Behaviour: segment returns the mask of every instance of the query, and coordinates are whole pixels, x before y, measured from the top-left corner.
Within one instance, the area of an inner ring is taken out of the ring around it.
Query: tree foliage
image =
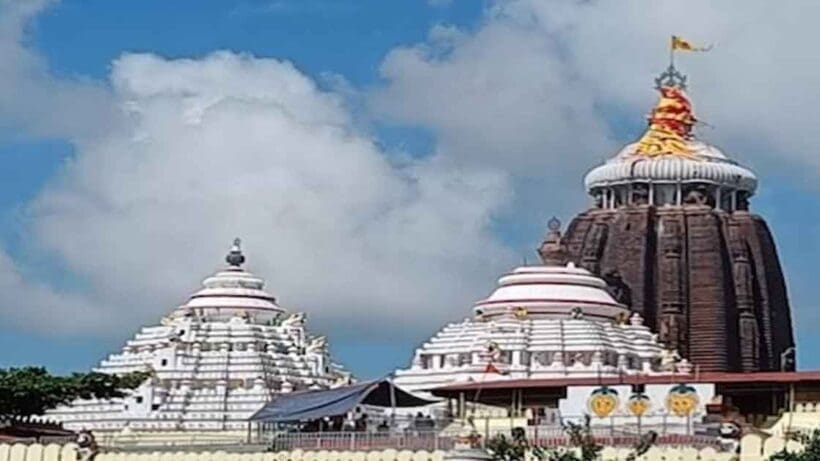
[[[499,434],[489,439],[486,444],[486,448],[493,454],[493,459],[497,461],[520,461],[525,459],[526,452],[531,448],[527,440],[525,431],[521,428],[513,428],[509,438],[503,434]]]
[[[127,390],[136,388],[150,376],[145,372],[137,372],[121,375],[111,375],[97,372],[83,373],[76,373],[66,376],[54,376],[41,367],[24,367],[18,368],[0,369],[0,416],[21,416],[40,415],[59,405],[68,403],[78,398],[87,399],[91,398],[108,399],[126,396]]]
[[[539,459],[549,461],[595,461],[604,447],[596,441],[592,433],[589,416],[586,416],[583,424],[579,424],[571,422],[565,424],[564,429],[569,438],[571,448],[553,449],[548,449],[538,448],[533,452]]]
[[[527,451],[531,450],[535,458],[541,461],[594,461],[599,459],[603,446],[596,441],[591,430],[590,419],[587,415],[583,424],[569,422],[564,425],[564,429],[569,439],[569,448],[549,448],[529,444],[525,431],[521,428],[513,428],[510,439],[501,433],[487,440],[486,448],[491,452],[495,461],[525,461]],[[652,447],[657,439],[657,433],[650,431],[642,436],[633,448],[627,459],[633,461]],[[781,461],[794,461],[790,459]]]
[[[803,435],[795,437],[795,439],[803,444],[803,450],[799,452],[794,452],[786,451],[785,448],[769,457],[769,461],[820,461],[820,430],[816,430],[810,435]]]

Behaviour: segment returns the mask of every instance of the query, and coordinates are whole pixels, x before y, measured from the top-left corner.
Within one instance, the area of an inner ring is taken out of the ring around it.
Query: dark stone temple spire
[[[695,119],[690,101],[681,88],[659,87],[660,101],[649,117],[647,132],[637,142],[624,147],[615,157],[590,171],[585,178],[586,189],[593,199],[593,206],[573,218],[561,239],[567,259],[623,287],[632,310],[641,314],[668,347],[676,349],[703,371],[746,371],[794,369],[794,360],[783,360],[793,351],[794,341],[786,286],[773,237],[764,219],[748,210],[758,183],[753,172],[725,156],[718,148],[697,140],[691,130]]]

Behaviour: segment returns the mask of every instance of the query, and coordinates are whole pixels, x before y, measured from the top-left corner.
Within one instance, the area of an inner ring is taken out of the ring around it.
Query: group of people
[[[348,417],[341,415],[316,419],[304,423],[300,429],[300,432],[349,432],[353,431],[360,432],[364,432],[368,430],[368,418],[367,414],[363,413],[356,417]]]
[[[436,425],[435,420],[429,415],[423,415],[420,411],[414,416],[412,427],[415,431],[420,432],[431,431],[435,429]]]
[[[300,432],[380,432],[378,433],[390,432],[392,428],[404,426],[406,431],[411,432],[429,432],[434,430],[436,426],[435,420],[429,415],[425,415],[419,412],[414,416],[411,416],[407,425],[395,424],[392,418],[386,416],[380,419],[377,423],[368,417],[368,413],[353,414],[328,417],[313,420],[303,424],[299,429]]]

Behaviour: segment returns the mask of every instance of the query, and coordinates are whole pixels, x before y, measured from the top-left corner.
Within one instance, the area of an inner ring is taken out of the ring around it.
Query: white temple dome
[[[671,369],[664,361],[666,351],[638,314],[632,314],[609,293],[605,282],[588,271],[570,264],[558,265],[552,263],[561,252],[560,232],[554,224],[541,251],[545,265],[519,267],[499,279],[499,285],[490,296],[474,305],[475,317],[445,326],[416,350],[410,367],[395,371],[395,382],[406,389],[420,391],[455,382],[507,379],[565,379],[569,377],[618,376],[632,374],[668,374]]]
[[[680,155],[661,155],[653,157],[637,154],[638,143],[633,143],[626,146],[614,157],[603,164],[591,170],[584,179],[585,186],[588,192],[601,188],[622,184],[636,182],[667,183],[704,183],[754,193],[757,187],[757,178],[753,172],[726,157],[717,147],[692,139],[688,144],[691,154],[686,156]]]
[[[203,281],[203,288],[191,295],[188,301],[178,309],[181,314],[189,313],[200,316],[204,316],[229,318],[238,314],[251,314],[269,318],[273,318],[286,311],[276,304],[276,299],[270,294],[264,290],[264,281],[241,267],[245,260],[241,252],[239,239],[237,239],[226,259],[229,267],[212,275]]]
[[[477,315],[487,318],[506,314],[515,309],[524,309],[532,316],[565,316],[574,308],[581,308],[586,315],[603,319],[613,319],[628,312],[626,307],[618,304],[606,290],[607,286],[605,282],[585,269],[577,267],[570,263],[565,266],[527,266],[519,267],[498,279],[499,286],[487,298],[477,302],[474,309]]]

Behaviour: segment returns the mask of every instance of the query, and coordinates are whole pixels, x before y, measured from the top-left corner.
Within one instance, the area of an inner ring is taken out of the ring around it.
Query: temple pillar
[[[687,278],[689,287],[696,288],[688,290],[688,326],[690,337],[696,336],[699,341],[689,342],[688,358],[705,370],[732,370],[735,352],[727,341],[736,325],[729,321],[726,305],[731,293],[730,282],[727,278],[724,241],[719,237],[722,227],[716,214],[698,207],[686,209],[685,216],[687,233],[685,246],[688,271]]]
[[[675,197],[675,204],[679,207],[682,203],[682,187],[680,182],[676,182]]]
[[[688,353],[686,346],[686,336],[687,328],[684,307],[685,301],[683,279],[683,266],[682,262],[683,250],[682,225],[678,216],[669,216],[661,218],[659,227],[663,228],[659,243],[661,263],[659,268],[658,293],[659,291],[660,310],[658,322],[659,338],[668,348],[680,351],[686,357]]]
[[[513,351],[512,352],[512,356],[511,365],[526,365],[521,362],[522,355],[520,350],[515,350]]]
[[[473,352],[471,355],[471,363],[474,364],[478,364],[482,363],[481,354],[482,353],[477,352]]]
[[[732,223],[729,227],[729,233],[732,261],[733,284],[738,316],[739,347],[741,367],[743,371],[752,371],[758,369],[760,365],[757,319],[754,310],[753,273],[747,245],[742,236],[742,232],[738,223]]]

